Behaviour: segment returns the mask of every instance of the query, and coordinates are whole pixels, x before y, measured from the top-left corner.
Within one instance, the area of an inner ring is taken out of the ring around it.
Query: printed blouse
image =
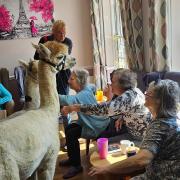
[[[148,150],[153,153],[154,157],[153,161],[146,167],[146,172],[142,175],[132,178],[134,180],[142,179],[149,180],[176,180],[180,179],[180,128],[176,119],[177,118],[169,118],[163,119],[157,119],[152,121],[148,127],[147,130],[146,135],[143,140],[141,147],[141,149],[145,149]]]
[[[144,135],[147,127],[152,118],[151,114],[148,109],[144,106],[145,100],[144,94],[137,88],[133,88],[126,91],[121,95],[117,97],[109,102],[95,105],[87,105],[81,104],[81,112],[83,112],[87,114],[102,115],[108,115],[109,117],[113,117],[115,116],[124,120],[127,127],[128,132],[134,139],[141,140],[143,135]]]

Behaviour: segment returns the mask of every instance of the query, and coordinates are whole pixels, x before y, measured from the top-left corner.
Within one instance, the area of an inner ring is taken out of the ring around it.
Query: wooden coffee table
[[[100,159],[99,156],[98,152],[93,152],[90,157],[90,163],[95,167],[101,167],[110,165],[123,160],[127,158],[127,156],[126,155],[122,155],[121,152],[120,152],[109,154],[108,155],[106,159]]]
[[[91,162],[92,166],[97,167],[101,167],[110,165],[126,159],[127,157],[127,156],[122,154],[121,152],[117,152],[110,154],[109,153],[106,159],[100,159],[99,156],[98,151],[97,153],[96,151],[92,153],[90,157],[90,164]],[[98,175],[97,178],[99,180],[109,180],[111,179],[116,180],[116,178],[118,179],[121,177],[113,176],[112,178],[112,175]],[[124,176],[123,179],[126,180],[130,179],[132,177],[128,176]],[[138,148],[137,148],[138,150],[140,149]]]

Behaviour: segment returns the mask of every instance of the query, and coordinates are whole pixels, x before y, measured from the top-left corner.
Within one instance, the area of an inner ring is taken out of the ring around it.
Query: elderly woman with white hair
[[[78,140],[80,137],[85,138],[97,138],[101,132],[105,130],[107,127],[109,123],[109,118],[107,117],[101,116],[87,115],[80,112],[78,114],[78,119],[75,123],[71,123],[67,126],[65,130],[66,140],[68,155],[69,159],[60,161],[59,165],[62,166],[71,166],[71,167],[68,171],[63,177],[64,179],[70,178],[81,172],[82,172],[81,160],[80,155],[80,149]],[[92,85],[88,84],[88,78],[89,74],[87,70],[83,69],[77,69],[72,71],[71,75],[68,81],[69,84],[71,89],[75,90],[77,94],[75,95],[59,95],[60,99],[61,105],[82,104],[82,103],[91,104],[97,104],[94,94],[94,89]]]
[[[147,180],[162,179],[170,179],[175,180],[180,179],[180,129],[177,122],[177,106],[179,102],[180,93],[180,89],[178,83],[174,81],[170,80],[161,80],[156,83],[154,82],[150,84],[148,89],[145,94],[146,100],[145,104],[151,111],[153,116],[153,120],[148,127],[141,146],[139,152],[135,155],[124,160],[107,167],[97,168],[92,168],[89,174],[91,175],[106,173],[117,174],[115,175],[127,174],[139,169],[146,168],[146,172],[139,176],[132,178],[134,180],[143,179]]]

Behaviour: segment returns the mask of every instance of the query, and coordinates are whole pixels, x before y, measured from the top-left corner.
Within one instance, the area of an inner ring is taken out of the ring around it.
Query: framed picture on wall
[[[28,38],[42,36],[46,34],[50,33],[53,21],[54,5],[54,4],[53,0],[0,0],[0,40],[6,40],[22,38]]]

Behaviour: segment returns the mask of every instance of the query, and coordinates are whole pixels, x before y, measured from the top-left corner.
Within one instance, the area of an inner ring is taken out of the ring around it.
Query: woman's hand
[[[61,109],[61,113],[66,116],[67,115],[71,112],[71,110],[70,106],[65,106]]]
[[[65,106],[62,108],[61,113],[64,115],[66,115],[74,111],[77,112],[81,111],[80,110],[80,105],[78,104],[74,104],[76,105]]]
[[[103,174],[107,173],[108,167],[93,167],[90,169],[90,173],[89,171],[88,175],[93,176],[99,174]]]
[[[118,131],[122,128],[123,122],[123,120],[119,119],[115,121],[115,127],[116,131]]]
[[[107,85],[103,90],[104,97],[105,95],[107,97],[107,101],[110,101],[111,100],[113,96],[111,86],[112,85],[108,84]]]

